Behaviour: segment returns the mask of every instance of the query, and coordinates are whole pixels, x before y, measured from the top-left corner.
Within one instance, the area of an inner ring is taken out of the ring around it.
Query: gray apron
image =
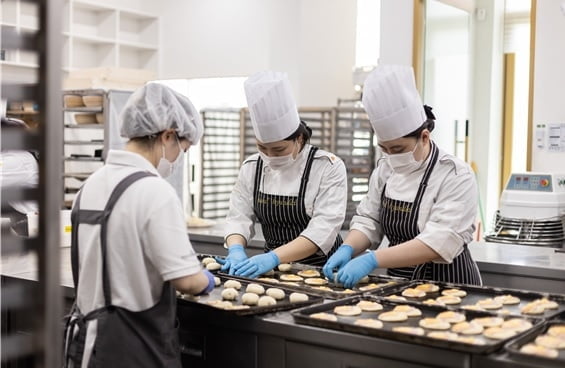
[[[142,178],[155,175],[145,172],[137,172],[128,176],[119,183],[113,191],[103,211],[80,209],[80,192],[71,214],[72,230],[71,256],[74,286],[77,293],[80,286],[79,277],[79,254],[78,233],[80,224],[100,225],[100,235],[102,262],[102,277],[104,300],[104,306],[85,315],[79,309],[75,302],[67,323],[65,334],[65,368],[72,362],[75,368],[82,366],[88,323],[97,320],[97,333],[88,367],[136,368],[173,367],[181,367],[178,334],[176,328],[176,293],[168,281],[164,283],[160,300],[152,307],[143,311],[135,312],[113,305],[107,256],[107,248],[112,246],[112,241],[108,242],[107,234],[108,222],[114,206],[124,191],[133,183]]]
[[[297,196],[289,196],[269,194],[264,193],[259,190],[262,178],[263,166],[263,162],[261,158],[258,159],[256,168],[253,197],[254,212],[262,227],[263,234],[265,239],[265,252],[275,249],[297,238],[307,227],[311,218],[307,213],[304,202],[306,189],[317,147],[312,146],[309,152],[306,164],[301,180],[299,191]],[[343,242],[342,237],[338,234],[332,248],[327,256],[320,250],[314,254],[298,262],[315,265],[321,265],[325,264],[329,256],[331,256]]]
[[[438,159],[439,151],[435,143],[431,142],[432,148],[431,157],[419,186],[414,202],[408,202],[392,199],[386,196],[386,183],[381,194],[381,202],[380,221],[385,234],[390,242],[390,246],[394,246],[416,238],[420,232],[417,223],[421,202],[430,177]],[[474,285],[481,285],[482,281],[478,268],[470,253],[466,244],[462,253],[455,258],[451,264],[442,264],[431,262],[415,266],[388,269],[388,274],[392,276],[414,279],[432,280],[444,282],[459,283]]]

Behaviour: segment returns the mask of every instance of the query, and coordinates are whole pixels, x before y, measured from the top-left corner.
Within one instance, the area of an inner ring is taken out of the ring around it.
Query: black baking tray
[[[494,352],[503,348],[505,344],[523,334],[523,332],[505,340],[495,340],[487,338],[482,335],[471,335],[483,339],[486,345],[476,345],[455,341],[442,340],[429,337],[407,334],[393,331],[392,327],[403,326],[418,327],[420,318],[434,317],[439,313],[450,310],[442,306],[424,305],[415,306],[422,311],[422,316],[416,317],[409,317],[407,321],[401,322],[383,322],[383,328],[378,329],[355,325],[354,321],[359,318],[376,318],[380,313],[392,310],[396,305],[406,305],[406,303],[388,300],[381,297],[365,294],[332,302],[305,307],[291,312],[294,320],[298,323],[319,327],[377,337],[441,348],[468,353],[487,354]],[[321,312],[332,312],[334,307],[341,305],[353,305],[362,300],[368,300],[380,303],[384,306],[383,311],[373,312],[362,312],[360,316],[350,317],[338,316],[337,322],[318,319],[310,317],[311,314]],[[458,311],[466,316],[467,321],[480,317],[492,317],[497,315],[492,313],[479,311],[462,310]],[[523,317],[523,319],[530,321],[534,327],[542,323],[542,320]],[[515,318],[515,316],[497,316],[504,319]],[[427,333],[433,330],[424,329]]]
[[[528,331],[518,339],[515,339],[507,344],[505,349],[513,360],[525,361],[545,367],[558,367],[562,368],[565,367],[565,349],[558,349],[558,356],[556,359],[527,354],[520,352],[520,348],[524,345],[534,342],[537,336],[544,334],[551,326],[558,325],[565,325],[565,321],[548,321]]]
[[[407,279],[383,275],[368,275],[369,280],[368,283],[360,284],[356,285],[353,289],[347,289],[340,285],[330,281],[326,286],[333,290],[323,290],[307,284],[302,281],[298,282],[292,282],[286,283],[286,281],[280,280],[281,276],[287,274],[295,274],[300,271],[307,270],[315,270],[319,272],[321,278],[325,278],[321,267],[297,263],[291,263],[291,270],[283,272],[276,268],[272,271],[261,276],[258,278],[271,278],[275,279],[280,283],[272,282],[271,285],[281,285],[280,282],[284,282],[283,286],[302,292],[318,295],[328,299],[340,299],[362,294],[369,291],[376,295],[381,294],[390,288],[408,283]],[[374,289],[368,290],[361,289],[371,284],[378,284],[379,286]],[[232,276],[242,279],[249,280],[248,278],[236,276]],[[269,282],[264,280],[259,280],[263,282]]]
[[[447,289],[454,288],[463,290],[467,292],[467,296],[463,297],[461,304],[449,305],[445,306],[450,309],[460,309],[462,306],[475,304],[478,300],[509,294],[520,298],[520,303],[515,305],[504,305],[500,310],[488,310],[489,312],[503,315],[507,314],[524,317],[543,319],[551,318],[565,312],[565,295],[530,291],[515,289],[481,286],[477,286],[462,284],[447,283],[425,280],[415,280],[410,282],[387,288],[384,292],[379,294],[384,296],[396,295],[401,296],[402,291],[408,288],[413,288],[421,284],[426,283],[435,284],[440,288],[438,292],[432,293],[427,293],[425,297],[419,298],[405,297],[407,301],[420,304],[425,300],[429,298],[436,298],[441,295],[442,290]],[[546,310],[544,314],[536,315],[522,315],[520,310],[528,303],[541,298],[547,298],[556,302],[559,304],[558,309],[550,310]],[[505,309],[509,313],[503,313]]]
[[[209,294],[196,297],[182,295],[177,297],[179,305],[186,304],[196,305],[205,308],[210,308],[233,315],[256,315],[298,308],[317,303],[323,302],[323,298],[307,293],[309,300],[302,302],[290,302],[289,295],[296,290],[286,288],[283,286],[274,286],[270,284],[260,282],[253,280],[245,280],[233,278],[219,273],[216,277],[219,277],[222,283],[221,285],[215,287]],[[246,286],[250,283],[258,283],[266,289],[270,287],[276,287],[282,289],[286,294],[284,299],[276,302],[278,304],[271,306],[251,306],[246,309],[237,309],[229,310],[215,307],[206,303],[209,301],[216,300],[222,300],[221,293],[224,289],[222,285],[225,281],[232,279],[239,281],[242,285],[237,298],[233,303],[235,305],[242,305],[241,301],[241,297],[245,292]]]

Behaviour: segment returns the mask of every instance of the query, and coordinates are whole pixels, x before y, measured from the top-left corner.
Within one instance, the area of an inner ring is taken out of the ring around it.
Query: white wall
[[[380,44],[381,46],[379,60],[379,64],[399,64],[412,66],[413,28],[413,0],[383,0],[381,3],[381,35]]]
[[[288,71],[299,106],[323,106],[334,105],[338,97],[350,97],[353,92],[351,77],[355,54],[356,1],[336,0],[210,0],[206,1],[192,0],[167,0],[162,8],[161,29],[162,58],[160,78],[194,78],[228,76],[246,76],[254,72],[267,69]]]
[[[536,24],[534,85],[533,114],[533,121],[534,135],[532,151],[532,171],[565,172],[565,153],[550,152],[536,148],[535,129],[537,124],[558,123],[565,123],[565,105],[564,101],[565,91],[565,48],[561,45],[565,45],[565,15],[560,10],[561,0],[546,0],[537,2],[537,15]],[[547,131],[544,138],[547,140]]]

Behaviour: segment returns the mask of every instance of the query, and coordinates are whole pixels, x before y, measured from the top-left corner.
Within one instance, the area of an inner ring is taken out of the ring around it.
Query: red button
[[[541,178],[540,183],[542,187],[547,187],[549,185],[549,181],[546,179],[542,179]]]

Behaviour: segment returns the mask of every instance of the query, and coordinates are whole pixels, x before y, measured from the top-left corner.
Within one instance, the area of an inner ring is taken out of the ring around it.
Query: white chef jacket
[[[37,161],[33,155],[26,151],[5,151],[0,154],[0,183],[1,187],[16,187],[31,188],[37,186],[39,177]],[[37,212],[38,206],[36,201],[19,201],[17,202],[10,202],[10,205],[17,211],[23,214],[31,212]]]
[[[132,184],[118,200],[109,219],[108,232],[108,263],[113,304],[134,311],[144,310],[156,304],[160,298],[164,281],[195,274],[201,270],[201,266],[189,241],[181,203],[172,186],[159,176],[154,166],[140,155],[128,151],[110,150],[105,165],[90,176],[82,188],[80,208],[84,210],[103,210],[112,191],[120,181],[130,174],[142,170],[151,172],[158,176],[144,178]],[[77,303],[83,314],[103,306],[103,295],[101,267],[99,225],[81,224],[79,228],[79,286],[77,296]]]
[[[441,263],[449,263],[463,251],[463,246],[471,241],[473,236],[478,200],[478,194],[476,181],[470,166],[463,161],[445,152],[440,149],[437,162],[430,176],[428,184],[423,196],[417,223],[420,234],[416,237],[440,255],[442,259],[434,262]],[[360,203],[357,209],[357,214],[352,218],[350,230],[358,230],[362,232],[371,240],[373,247],[380,245],[384,235],[383,229],[379,220],[382,188],[386,182],[386,196],[393,199],[409,202],[414,201],[420,183],[432,154],[430,154],[427,159],[417,171],[407,174],[399,174],[394,172],[386,159],[381,159],[371,176],[368,194]]]
[[[300,235],[310,240],[326,254],[331,250],[345,218],[347,202],[347,176],[344,162],[332,153],[320,149],[315,153],[308,183],[306,188],[304,201],[306,210],[311,219],[307,227]],[[248,242],[254,235],[254,225],[256,221],[253,205],[253,193],[257,160],[259,156],[258,153],[251,156],[242,164],[237,181],[230,197],[230,207],[227,217],[226,239],[231,234],[241,234]],[[259,189],[262,193],[290,196],[298,196],[301,180],[306,164],[311,145],[306,144],[292,164],[280,170],[273,170],[264,162],[262,178]]]

